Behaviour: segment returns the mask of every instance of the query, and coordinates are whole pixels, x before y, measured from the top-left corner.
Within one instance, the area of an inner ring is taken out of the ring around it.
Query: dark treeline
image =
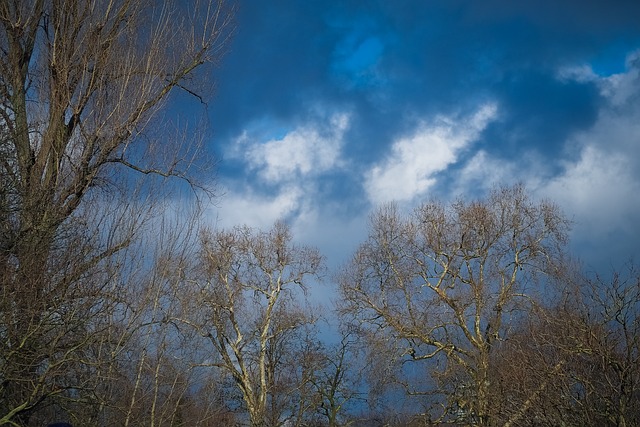
[[[632,264],[606,278],[587,273],[566,249],[569,222],[551,201],[534,201],[522,186],[498,188],[482,199],[424,203],[407,213],[390,203],[372,213],[368,237],[338,272],[328,272],[317,249],[296,245],[288,225],[280,221],[268,230],[207,228],[198,210],[213,194],[201,162],[202,146],[194,129],[172,133],[173,123],[162,114],[178,92],[200,103],[207,66],[219,59],[232,28],[232,7],[221,0],[184,2],[127,0],[9,0],[0,4],[0,425],[35,426],[67,422],[77,426],[398,426],[457,425],[500,426],[640,426],[639,384],[640,275]],[[323,308],[308,299],[306,290],[322,281],[335,284],[338,304]],[[190,201],[179,197],[181,187],[189,187]]]

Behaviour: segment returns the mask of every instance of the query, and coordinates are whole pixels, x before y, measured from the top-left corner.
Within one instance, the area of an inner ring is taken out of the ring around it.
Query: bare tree
[[[509,366],[508,359],[519,360],[518,364],[496,373],[504,384],[501,413],[505,426],[548,425],[585,425],[622,426],[637,425],[640,421],[639,388],[640,372],[640,281],[637,271],[633,267],[627,272],[614,274],[610,281],[600,277],[588,278],[578,272],[575,277],[568,276],[550,307],[541,307],[525,322],[520,325],[501,351],[500,357],[505,366]]]
[[[358,404],[364,403],[364,376],[363,371],[367,368],[361,356],[365,353],[358,342],[357,335],[351,331],[345,326],[339,333],[340,341],[332,345],[317,343],[312,351],[307,351],[304,365],[307,369],[309,386],[306,392],[314,397],[311,408],[317,414],[316,418],[321,425],[326,425],[330,427],[349,426],[354,422],[349,411]]]
[[[468,202],[460,201],[448,206],[435,202],[420,205],[411,216],[403,218],[394,205],[385,206],[372,216],[369,238],[359,249],[341,276],[340,283],[344,304],[342,309],[359,319],[360,326],[375,336],[384,336],[386,342],[394,343],[399,354],[406,363],[425,360],[434,362],[431,372],[446,399],[441,419],[456,420],[475,425],[491,425],[491,357],[495,344],[507,335],[507,320],[518,318],[518,310],[525,307],[528,296],[540,279],[539,273],[553,272],[561,259],[568,224],[557,208],[550,202],[533,203],[522,186],[494,190],[486,200]]]
[[[177,176],[196,186],[189,168],[197,147],[182,139],[155,145],[150,125],[175,89],[195,94],[191,79],[202,65],[217,58],[228,32],[229,12],[221,0],[189,3],[128,0],[99,1],[87,0],[10,0],[0,2],[0,261],[2,336],[0,347],[0,422],[24,426],[38,409],[48,404],[52,397],[68,395],[70,388],[60,381],[84,364],[83,352],[94,343],[90,337],[105,330],[89,320],[108,312],[114,305],[105,303],[105,293],[113,284],[108,269],[111,257],[131,244],[150,210],[127,210],[128,205],[112,206],[120,201],[115,183],[121,180],[123,190],[131,186],[133,177],[127,170],[164,177]]]
[[[92,310],[76,320],[82,323],[86,341],[71,354],[67,354],[58,368],[54,365],[48,372],[42,369],[40,380],[57,389],[58,393],[45,401],[30,416],[30,425],[43,425],[54,419],[67,419],[75,425],[118,426],[162,426],[183,423],[190,425],[216,425],[215,420],[231,419],[221,396],[221,382],[215,373],[205,372],[199,367],[201,350],[196,347],[198,340],[183,331],[178,331],[168,320],[177,310],[176,283],[180,283],[191,268],[196,251],[197,224],[183,219],[188,215],[183,208],[179,213],[165,213],[165,219],[159,222],[155,214],[143,230],[137,230],[145,236],[112,256],[104,266],[106,283],[95,297],[89,298],[83,294]],[[54,352],[50,359],[58,361],[58,353],[66,350],[59,341],[45,348]],[[72,301],[65,301],[63,305],[70,308]],[[99,276],[92,274],[89,279],[94,280]],[[5,367],[4,374],[12,372]]]
[[[288,347],[283,347],[293,332],[313,322],[315,318],[304,310],[304,291],[309,277],[316,276],[321,270],[323,259],[315,249],[293,245],[289,227],[279,221],[269,232],[257,232],[245,227],[228,231],[204,232],[202,240],[202,277],[191,284],[192,293],[185,293],[185,315],[175,321],[193,326],[209,342],[212,349],[205,364],[223,369],[232,377],[241,394],[252,426],[279,425],[283,420],[280,398],[297,385],[287,383],[291,376],[281,377],[281,371],[292,361],[287,358],[280,360]]]

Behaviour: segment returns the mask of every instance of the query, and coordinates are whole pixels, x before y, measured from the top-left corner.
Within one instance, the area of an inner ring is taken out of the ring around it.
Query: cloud
[[[294,223],[303,223],[307,217],[317,218],[316,209],[324,203],[320,184],[326,173],[330,176],[338,173],[343,166],[342,151],[344,133],[349,128],[350,118],[347,113],[337,113],[324,120],[315,120],[300,126],[288,132],[282,132],[282,125],[276,121],[265,119],[247,126],[227,153],[228,157],[239,160],[239,167],[256,174],[247,180],[227,179],[220,183],[226,192],[215,215],[218,226],[227,227],[242,224],[263,229],[270,227],[276,220],[284,219]],[[274,132],[283,136],[266,137]]]
[[[349,116],[345,114],[336,114],[330,118],[326,131],[321,124],[313,123],[297,128],[281,137],[262,142],[258,140],[252,140],[246,131],[236,141],[236,151],[244,152],[244,160],[250,170],[256,170],[261,178],[270,183],[280,183],[297,179],[303,176],[316,176],[339,165],[344,133],[349,125]]]
[[[559,81],[564,82],[575,81],[581,83],[587,83],[597,81],[598,76],[593,70],[591,66],[585,64],[577,66],[567,66],[561,67],[556,74],[556,77]]]
[[[329,200],[318,197],[316,182],[312,182],[289,184],[280,186],[276,194],[270,195],[253,190],[249,187],[241,188],[237,186],[220,200],[220,206],[210,211],[208,216],[215,226],[227,229],[237,225],[246,225],[256,229],[267,230],[278,220],[285,220],[292,226],[294,239],[299,243],[316,247],[325,256],[328,267],[333,271],[345,262],[366,237],[369,213],[362,211],[346,214],[343,201]],[[326,286],[319,286],[312,299],[317,302],[328,302],[333,296]]]
[[[478,193],[483,193],[488,192],[491,188],[497,184],[517,181],[523,179],[523,170],[518,169],[512,161],[490,156],[488,152],[484,150],[479,150],[463,164],[460,170],[455,173],[454,181],[451,192],[453,197],[476,197]]]
[[[569,146],[580,156],[583,151],[591,147],[601,152],[605,152],[614,156],[618,154],[627,157],[636,159],[640,158],[640,146],[638,136],[640,132],[640,51],[633,51],[627,55],[625,72],[602,76],[595,74],[587,64],[563,70],[559,73],[562,77],[578,80],[587,78],[593,82],[600,92],[601,100],[597,114],[597,118],[591,127],[575,133],[568,139]],[[574,72],[570,70],[583,70]],[[638,169],[632,166],[632,170]]]
[[[574,249],[588,265],[609,268],[614,264],[625,261],[629,257],[639,256],[637,242],[640,236],[637,218],[640,211],[640,168],[638,164],[640,153],[640,64],[638,51],[628,55],[625,72],[599,76],[588,64],[561,68],[555,76],[560,80],[582,82],[594,85],[600,96],[594,121],[589,127],[576,129],[560,142],[563,146],[562,155],[555,166],[533,151],[523,151],[521,157],[505,157],[481,149],[464,164],[456,178],[456,189],[484,188],[482,184],[491,179],[495,182],[509,183],[522,180],[538,197],[546,197],[558,203],[574,223],[571,242]]]
[[[537,196],[549,198],[557,202],[576,223],[574,229],[574,238],[583,243],[588,240],[594,241],[618,233],[640,235],[636,219],[640,209],[640,172],[638,166],[640,147],[638,136],[640,132],[640,62],[638,53],[631,53],[627,59],[627,70],[623,73],[600,77],[586,64],[561,68],[556,75],[559,80],[585,82],[592,82],[598,89],[602,97],[593,124],[587,128],[574,131],[560,142],[565,148],[558,167],[534,150],[522,150],[519,156],[504,157],[486,150],[479,150],[462,165],[455,176],[454,192],[459,193],[488,189],[493,184],[500,183],[507,184],[519,181],[524,182]]]
[[[604,99],[596,121],[592,127],[576,134],[570,139],[569,144],[577,154],[576,160],[566,162],[563,172],[551,180],[544,188],[544,193],[559,202],[567,211],[576,214],[577,230],[592,238],[596,235],[602,236],[621,230],[627,233],[638,233],[637,216],[640,211],[640,176],[638,170],[640,123],[640,53],[636,51],[628,55],[625,72],[602,77],[593,74],[592,78],[598,86]],[[590,73],[582,73],[573,77],[579,78]]]
[[[422,123],[413,135],[398,140],[393,143],[389,157],[365,173],[365,189],[371,202],[378,203],[392,200],[409,201],[429,190],[436,182],[436,174],[443,171],[456,162],[461,151],[468,147],[470,143],[477,139],[488,123],[495,119],[497,112],[496,104],[484,104],[475,114],[468,117],[459,117],[455,118],[439,117],[434,123]]]
[[[298,186],[285,186],[275,195],[257,193],[248,188],[241,189],[235,188],[232,193],[222,197],[220,208],[216,208],[210,216],[215,219],[216,225],[225,228],[229,228],[238,225],[246,225],[258,229],[266,230],[270,228],[274,222],[292,215],[299,211],[303,204],[304,192]]]
[[[627,55],[626,61],[626,71],[622,73],[614,74],[606,78],[601,79],[600,84],[602,95],[608,98],[612,106],[617,107],[627,107],[629,103],[635,103],[637,106],[638,95],[640,91],[640,49]]]
[[[569,212],[575,213],[578,223],[578,228],[588,230],[591,235],[595,233],[605,234],[619,227],[636,229],[635,220],[630,222],[640,210],[640,183],[633,176],[631,172],[634,166],[628,157],[621,153],[603,151],[592,145],[585,147],[579,160],[574,164],[567,167],[565,173],[550,181],[544,190],[545,194],[560,204]]]
[[[494,184],[524,182],[536,196],[554,197],[579,224],[588,224],[603,235],[613,228],[631,230],[638,212],[634,199],[640,180],[640,97],[637,54],[628,55],[625,68],[624,54],[638,47],[640,2],[629,2],[613,8],[603,4],[545,0],[545,8],[504,0],[489,0],[492,7],[468,2],[422,2],[410,0],[411,7],[399,8],[392,2],[287,2],[276,8],[258,1],[239,9],[238,31],[216,75],[216,99],[210,110],[216,138],[212,148],[221,150],[220,186],[226,186],[227,196],[220,201],[220,222],[267,227],[276,219],[286,217],[296,228],[296,234],[322,245],[327,253],[343,254],[348,231],[364,222],[370,204],[392,199],[414,202],[427,193],[436,197],[478,197]],[[588,228],[576,228],[574,235],[589,238]],[[478,109],[486,98],[496,102]],[[415,118],[425,118],[417,127]]]

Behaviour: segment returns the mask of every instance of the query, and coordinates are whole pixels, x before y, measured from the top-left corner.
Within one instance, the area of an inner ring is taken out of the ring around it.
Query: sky
[[[570,249],[591,270],[618,268],[630,259],[640,262],[640,1],[547,0],[529,1],[495,0],[476,1],[238,0],[236,31],[214,73],[214,95],[207,109],[212,132],[209,148],[217,160],[216,179],[221,196],[208,213],[220,228],[243,224],[267,230],[278,218],[288,221],[298,242],[319,247],[332,269],[345,262],[366,237],[369,214],[381,204],[393,200],[406,209],[433,198],[450,201],[460,197],[479,198],[496,185],[523,183],[535,199],[552,198],[573,222]]]

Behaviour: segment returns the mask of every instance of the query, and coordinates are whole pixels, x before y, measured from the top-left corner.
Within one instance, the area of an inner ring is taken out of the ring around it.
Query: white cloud
[[[637,248],[632,248],[624,242],[640,236],[637,220],[640,210],[640,81],[640,55],[632,54],[628,56],[626,72],[609,76],[598,76],[587,66],[563,69],[558,72],[558,79],[593,83],[597,85],[603,98],[597,118],[591,127],[571,135],[567,140],[564,155],[568,157],[559,171],[534,152],[523,152],[515,159],[493,157],[483,150],[478,151],[465,163],[455,177],[454,192],[464,194],[469,191],[485,190],[495,183],[511,184],[518,181],[523,182],[538,197],[545,197],[555,201],[574,222],[572,240],[582,255],[593,259],[606,258],[615,251],[622,256],[638,255]],[[616,240],[616,236],[626,236],[625,241]]]
[[[638,205],[630,202],[636,199],[635,195],[640,185],[640,177],[637,173],[640,168],[640,143],[640,49],[628,54],[626,58],[626,70],[620,73],[604,76],[594,73],[590,66],[586,65],[561,69],[558,73],[559,80],[572,80],[584,83],[590,82],[597,86],[604,101],[601,105],[597,120],[591,128],[574,135],[568,140],[569,145],[580,157],[576,163],[567,167],[563,175],[555,179],[548,190],[557,197],[562,194],[561,189],[567,189],[567,202],[570,210],[577,209],[581,221],[601,231],[611,230],[617,226],[629,228],[630,224],[622,225],[618,221],[632,210],[638,213]],[[628,198],[631,193],[634,197]]]
[[[320,201],[317,178],[321,175],[342,166],[341,154],[344,134],[349,125],[349,115],[336,113],[325,122],[312,122],[286,133],[281,132],[283,126],[265,121],[249,127],[236,141],[235,147],[227,155],[243,160],[248,169],[256,171],[259,179],[268,185],[250,186],[230,179],[220,185],[227,191],[220,201],[220,207],[212,210],[209,215],[219,228],[228,228],[237,225],[247,225],[254,228],[266,230],[276,221],[284,219],[292,225],[297,240],[306,244],[316,245],[324,252],[336,252],[335,247],[343,247],[345,243],[339,240],[347,234],[341,220],[335,218],[325,199]],[[268,133],[270,129],[276,129],[282,137],[260,139],[259,135]]]
[[[576,81],[581,83],[585,83],[594,81],[598,80],[599,76],[594,72],[591,66],[585,64],[578,66],[569,66],[560,68],[557,73],[556,76],[558,79],[564,82],[569,81]]]
[[[343,142],[343,136],[349,125],[349,114],[334,114],[325,122],[312,122],[286,133],[281,137],[260,139],[260,135],[267,133],[271,130],[282,131],[282,125],[265,119],[255,124],[237,138],[234,145],[227,155],[244,160],[247,168],[256,171],[262,182],[269,184],[263,193],[265,186],[247,186],[231,180],[221,183],[226,192],[220,201],[220,207],[211,212],[218,226],[226,228],[241,224],[261,229],[268,229],[276,220],[287,219],[295,222],[308,215],[314,208],[318,192],[315,178],[321,174],[341,166],[341,153]]]
[[[486,191],[490,190],[493,186],[502,182],[517,180],[516,175],[519,171],[515,167],[514,163],[501,159],[493,158],[484,150],[479,150],[472,158],[468,160],[460,171],[456,174],[454,190],[455,196],[466,196],[470,190],[477,194],[479,190]]]
[[[541,183],[538,192],[558,202],[575,221],[574,237],[581,242],[592,242],[604,237],[622,233],[628,237],[633,235],[640,237],[640,230],[637,225],[637,218],[640,213],[640,107],[640,50],[627,56],[627,68],[626,72],[604,77],[593,75],[592,81],[597,84],[605,101],[601,107],[596,121],[591,128],[574,135],[567,141],[576,154],[576,158],[566,163],[562,173],[550,180]]]
[[[260,177],[271,183],[280,183],[295,180],[302,176],[312,176],[329,170],[339,165],[344,133],[349,125],[349,116],[345,114],[338,114],[331,117],[327,131],[323,132],[323,126],[313,123],[296,129],[279,138],[271,139],[265,142],[251,140],[250,136],[245,132],[236,141],[236,145],[242,147],[244,154],[244,158],[250,169],[257,170]]]
[[[408,201],[421,194],[425,193],[436,181],[435,174],[444,170],[450,165],[456,162],[459,153],[478,137],[481,132],[497,115],[497,108],[495,104],[486,104],[470,117],[463,117],[453,118],[441,117],[433,123],[423,123],[413,135],[394,142],[389,157],[366,173],[365,180],[365,187],[370,201],[377,203],[393,200]]]
[[[303,203],[304,192],[298,186],[285,186],[274,196],[256,193],[247,188],[241,189],[222,197],[220,208],[216,208],[212,215],[219,227],[228,228],[238,225],[244,225],[265,230],[271,227],[275,221],[289,216],[298,211]]]
[[[564,174],[554,179],[543,189],[543,193],[559,203],[568,212],[573,213],[576,217],[578,231],[587,232],[591,235],[603,235],[611,232],[618,228],[627,229],[632,231],[637,229],[636,216],[640,211],[640,183],[632,174],[634,166],[631,160],[621,153],[605,152],[593,146],[587,146],[584,150],[579,161],[567,168]]]

